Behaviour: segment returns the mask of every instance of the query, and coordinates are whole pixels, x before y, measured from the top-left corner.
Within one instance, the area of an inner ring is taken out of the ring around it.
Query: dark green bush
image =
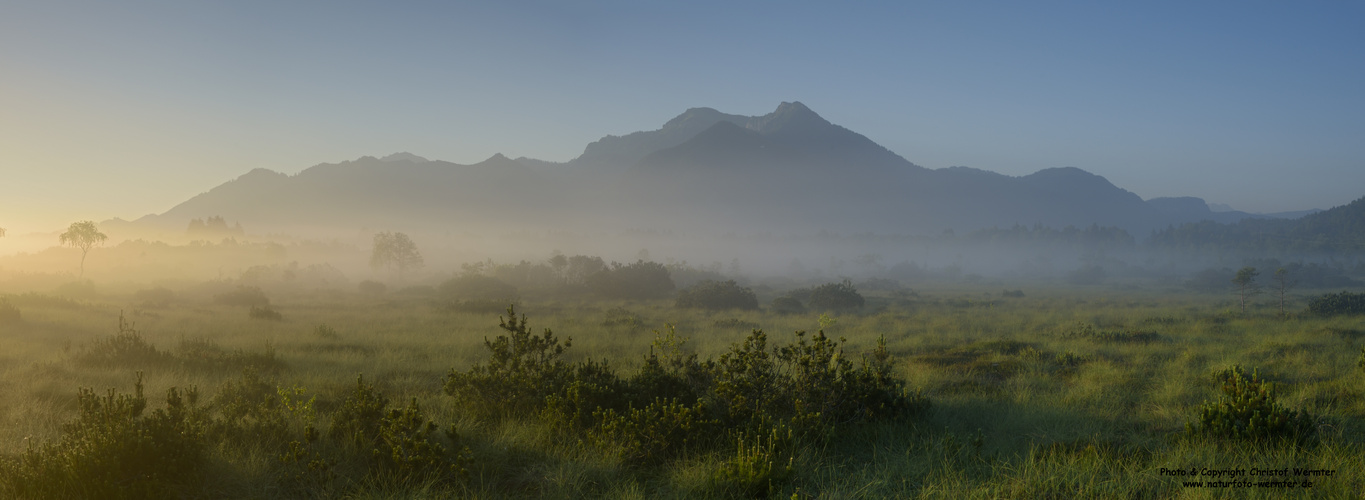
[[[444,433],[456,448],[452,456],[441,443],[432,439],[437,427],[435,423],[426,419],[415,397],[406,407],[390,409],[381,420],[375,445],[371,452],[380,473],[401,478],[435,479],[439,481],[451,481],[463,478],[470,461],[469,450],[462,443],[452,427]]]
[[[239,285],[235,290],[219,294],[215,296],[215,301],[221,304],[236,306],[268,306],[270,302],[266,295],[259,287],[251,286]]]
[[[727,318],[713,321],[713,326],[719,328],[737,328],[743,330],[750,330],[760,328],[760,324],[737,319],[739,318]]]
[[[245,369],[251,369],[261,373],[277,373],[285,368],[284,362],[275,356],[273,345],[268,343],[264,352],[247,352],[241,349],[235,349],[230,352],[223,349],[210,339],[182,339],[174,354],[180,368],[185,371],[204,372],[240,372]]]
[[[366,280],[358,283],[358,290],[361,294],[370,295],[382,295],[387,291],[387,287],[384,283],[372,280]]]
[[[811,291],[809,302],[810,309],[818,311],[849,312],[861,309],[865,303],[864,299],[848,279],[840,283],[830,283],[816,287]]]
[[[252,305],[249,311],[249,317],[252,319],[256,319],[274,321],[282,321],[283,317],[281,313],[277,311],[268,305],[260,306],[256,306]]]
[[[806,308],[798,298],[787,296],[782,296],[774,299],[771,305],[771,310],[779,314],[802,314],[806,312]]]
[[[332,414],[332,420],[328,435],[332,439],[361,445],[371,443],[379,436],[379,431],[389,400],[372,385],[365,383],[362,375],[357,377],[357,383],[355,388]]]
[[[589,290],[604,297],[623,299],[640,299],[663,298],[672,293],[676,287],[670,276],[668,269],[662,264],[640,260],[632,264],[622,264],[613,262],[609,268],[595,273],[587,277],[586,284]]]
[[[284,396],[273,381],[262,379],[258,371],[252,368],[245,368],[238,378],[225,381],[212,401],[213,408],[217,410],[220,418],[213,421],[210,426],[210,433],[218,441],[232,445],[240,449],[275,449],[285,445],[291,438],[291,425],[294,421],[294,416]]]
[[[567,386],[568,367],[558,359],[571,342],[568,338],[562,346],[549,328],[545,329],[542,335],[533,335],[523,314],[519,322],[513,307],[507,307],[507,318],[501,318],[500,327],[508,333],[484,342],[492,355],[486,364],[477,364],[465,373],[452,370],[446,378],[444,390],[467,408],[483,416],[528,415],[538,411],[547,396],[557,393]]]
[[[134,324],[127,322],[122,314],[120,314],[117,334],[98,339],[80,347],[73,359],[81,364],[104,367],[119,367],[147,368],[172,364],[174,360],[170,354],[157,349],[143,338],[140,333],[134,329]]]
[[[1344,291],[1339,293],[1330,293],[1311,299],[1308,305],[1308,313],[1325,316],[1353,314],[1365,314],[1365,293],[1352,293]]]
[[[1314,437],[1316,429],[1315,419],[1304,410],[1290,410],[1278,403],[1270,383],[1261,379],[1255,371],[1248,377],[1240,366],[1236,365],[1215,375],[1214,380],[1219,383],[1224,396],[1215,402],[1206,402],[1201,409],[1199,421],[1186,424],[1189,435],[1223,439],[1248,440],[1252,441],[1285,440],[1301,443],[1310,442]]]
[[[142,376],[139,372],[133,395],[120,394],[111,389],[103,398],[90,389],[82,388],[78,393],[79,414],[76,420],[63,425],[58,442],[33,445],[16,461],[0,461],[0,498],[91,498],[110,499],[175,498],[196,482],[205,465],[206,444],[203,428],[204,414],[197,405],[198,395],[194,388],[184,391],[174,388],[167,392],[166,407],[144,417],[147,401],[143,393]]]
[[[707,280],[679,292],[676,302],[676,307],[683,308],[698,308],[715,310],[732,309],[754,310],[758,308],[758,301],[756,295],[751,289],[739,286],[733,279],[724,282]]]

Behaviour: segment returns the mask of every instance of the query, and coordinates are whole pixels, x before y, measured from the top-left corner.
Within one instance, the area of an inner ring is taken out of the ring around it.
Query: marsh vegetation
[[[631,282],[620,280],[600,293],[519,293],[515,314],[453,304],[475,304],[510,292],[470,278],[405,294],[375,286],[287,293],[226,286],[218,295],[167,288],[110,293],[79,300],[38,293],[10,294],[0,301],[1,490],[6,497],[48,498],[183,497],[608,497],[612,498],[765,497],[1203,497],[1228,495],[1228,490],[1190,488],[1161,469],[1331,469],[1300,494],[1343,496],[1365,489],[1364,324],[1348,305],[1338,316],[1300,310],[1282,317],[1275,304],[1252,301],[1244,314],[1237,295],[1054,286],[1001,292],[998,286],[947,285],[916,290],[860,291],[848,283],[755,293],[732,282],[700,282],[678,298],[612,299]],[[1285,490],[1252,488],[1236,495],[1279,497]],[[702,295],[710,288],[735,306],[719,308]],[[1319,299],[1354,305],[1352,293]],[[645,284],[656,270],[636,265]],[[787,301],[805,302],[800,310],[784,309]]]

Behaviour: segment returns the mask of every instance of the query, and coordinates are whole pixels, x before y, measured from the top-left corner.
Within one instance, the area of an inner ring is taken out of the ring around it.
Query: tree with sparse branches
[[[1261,292],[1260,285],[1255,281],[1259,274],[1255,267],[1248,266],[1239,269],[1232,280],[1235,291],[1238,295],[1242,312],[1245,315],[1247,300]]]
[[[424,267],[424,259],[413,242],[406,234],[398,232],[380,232],[374,236],[372,254],[370,264],[376,269],[387,268],[397,273],[400,279],[407,270]]]
[[[107,236],[99,231],[93,221],[82,221],[72,223],[67,230],[58,237],[61,244],[80,249],[82,253],[80,277],[83,277],[84,263],[90,249],[103,244],[107,240]]]
[[[1289,291],[1297,285],[1297,280],[1290,276],[1288,271],[1282,267],[1276,270],[1272,277],[1274,290],[1279,300],[1280,317],[1285,317],[1286,298]]]

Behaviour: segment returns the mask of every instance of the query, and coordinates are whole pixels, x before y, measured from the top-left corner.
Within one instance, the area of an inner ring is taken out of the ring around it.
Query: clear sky
[[[1076,166],[1098,174],[1144,197],[1194,195],[1252,212],[1332,207],[1365,195],[1365,5],[1352,1],[1284,2],[754,2],[552,1],[548,2],[126,1],[0,0],[0,226],[19,232],[56,230],[77,219],[133,218],[160,211],[257,167],[293,174],[315,164],[407,151],[431,158],[469,164],[499,153],[559,161],[571,159],[600,136],[654,129],[691,106],[749,115],[767,114],[782,101],[801,101],[831,121],[857,131],[923,167],[964,165],[1019,176],[1048,167]]]

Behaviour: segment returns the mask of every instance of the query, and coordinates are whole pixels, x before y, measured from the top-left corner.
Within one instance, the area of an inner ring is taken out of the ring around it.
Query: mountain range
[[[967,167],[932,169],[920,167],[862,135],[830,122],[799,102],[784,102],[766,116],[729,115],[710,108],[691,108],[656,130],[606,137],[587,145],[579,157],[560,163],[497,155],[471,166],[431,160],[405,153],[314,166],[292,176],[258,168],[162,212],[135,221],[140,225],[183,228],[192,219],[216,216],[239,222],[254,232],[334,233],[351,234],[364,229],[483,231],[492,229],[586,231],[632,229],[725,232],[800,232],[830,231],[923,234],[1017,225],[1072,226],[1117,226],[1137,235],[1198,220],[1226,223],[1262,216],[1232,211],[1215,212],[1200,198],[1159,198],[1146,200],[1078,167],[1050,168],[1020,178]]]

